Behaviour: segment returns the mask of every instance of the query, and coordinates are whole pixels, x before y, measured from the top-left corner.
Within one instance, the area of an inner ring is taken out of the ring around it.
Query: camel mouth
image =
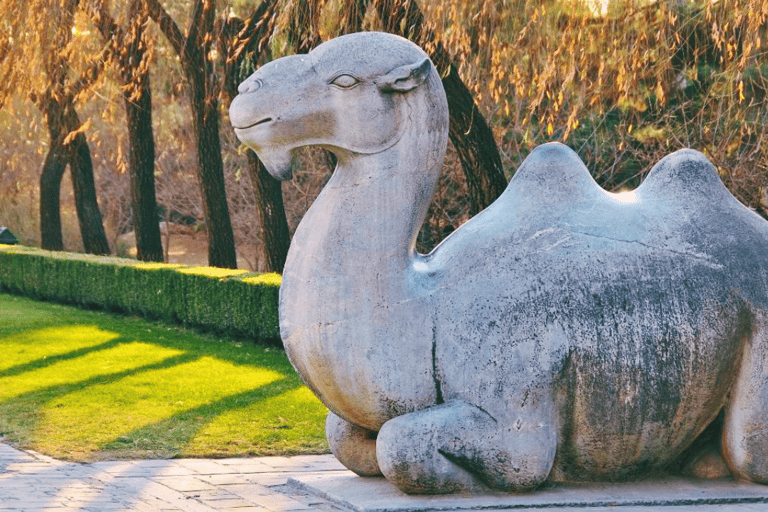
[[[250,129],[255,127],[273,122],[273,118],[271,117],[267,117],[265,118],[260,120],[256,122],[246,126],[236,126],[235,128],[239,129],[240,130],[245,130]]]

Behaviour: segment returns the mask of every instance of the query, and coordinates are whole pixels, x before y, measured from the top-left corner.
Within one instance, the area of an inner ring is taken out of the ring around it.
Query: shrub
[[[280,345],[277,308],[280,276],[276,274],[259,274],[247,271],[202,267],[191,268],[176,264],[144,263],[128,259],[61,252],[53,252],[22,246],[0,245],[0,290],[21,294],[35,298],[79,305],[85,307],[111,310],[174,322],[235,336],[251,338],[263,342]]]

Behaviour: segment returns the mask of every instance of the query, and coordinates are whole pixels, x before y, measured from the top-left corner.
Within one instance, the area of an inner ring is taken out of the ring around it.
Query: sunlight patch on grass
[[[100,345],[121,337],[118,333],[103,330],[91,325],[78,325],[74,326],[64,326],[30,330],[1,338],[3,356],[0,360],[0,372],[7,370],[16,366],[31,363],[55,356],[59,356],[71,352]],[[3,315],[8,314],[4,310]]]
[[[57,447],[67,453],[78,451],[85,453],[99,451],[102,447],[125,437],[134,431],[234,395],[266,385],[282,378],[281,374],[267,369],[236,365],[210,357],[202,357],[198,360],[128,376],[117,381],[102,385],[96,385],[59,397],[46,404],[36,435],[42,449],[53,450]],[[77,424],[78,428],[61,428]]]
[[[135,370],[143,366],[150,365],[184,353],[180,351],[138,342],[131,342],[89,353],[73,359],[61,361],[39,369],[27,371],[17,375],[0,378],[0,401],[32,392],[64,385],[71,385],[97,377]]]
[[[31,449],[55,457],[84,462],[118,458],[196,456],[315,453],[328,451],[323,432],[326,409],[303,385],[282,351],[257,345],[250,341],[218,337],[173,325],[99,311],[92,311],[0,293],[0,402],[0,438],[19,447]]]

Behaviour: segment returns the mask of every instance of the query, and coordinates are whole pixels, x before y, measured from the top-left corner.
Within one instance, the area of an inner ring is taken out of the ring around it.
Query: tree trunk
[[[76,209],[79,223],[81,236],[86,253],[103,255],[110,254],[109,244],[103,226],[102,218],[98,204],[93,172],[93,166],[90,151],[86,138],[82,133],[78,133],[69,144],[69,155],[70,175],[73,185]],[[72,109],[72,114],[79,125],[79,120]]]
[[[51,144],[43,166],[40,182],[40,219],[41,247],[46,250],[59,251],[63,250],[62,229],[60,211],[60,193],[61,181],[66,168],[66,160],[65,151],[60,142],[60,138],[54,136],[49,125],[49,133],[51,133]]]
[[[265,271],[282,273],[290,243],[290,236],[284,207],[281,183],[271,176],[253,151],[247,150],[248,169],[254,189],[260,224],[260,232],[262,241],[260,259],[266,263]]]
[[[219,122],[218,101],[215,96],[206,94],[205,82],[206,78],[205,65],[202,61],[198,67],[192,63],[203,60],[202,55],[200,59],[190,59],[186,74],[191,92],[190,96],[196,137],[199,180],[209,240],[208,251],[209,266],[228,268],[237,268],[234,236],[227,204],[219,130]]]
[[[79,133],[67,141],[68,136],[80,127],[80,122],[70,96],[55,100],[50,94],[37,103],[45,118],[50,137],[50,148],[43,167],[40,182],[40,216],[41,244],[44,249],[53,250],[63,250],[63,245],[60,209],[60,192],[61,180],[67,165],[69,165],[75,196],[75,201],[81,235],[86,252],[96,254],[109,254],[109,247],[97,202],[90,150],[84,135]]]
[[[129,146],[129,168],[131,188],[131,198],[138,260],[145,261],[164,262],[157,208],[154,173],[154,163],[155,153],[152,123],[152,103],[149,76],[145,75],[135,91],[125,91],[124,96],[128,128]]]
[[[198,0],[193,4],[191,17],[186,37],[158,0],[145,0],[148,14],[159,26],[181,60],[181,65],[187,82],[195,132],[199,185],[201,189],[209,243],[208,260],[211,266],[235,268],[237,264],[233,233],[225,191],[219,127],[218,83],[210,56],[215,39],[215,3],[209,0]]]
[[[125,27],[118,25],[104,4],[87,3],[86,7],[120,73],[128,132],[129,173],[130,179],[132,213],[138,260],[164,262],[156,199],[154,173],[155,152],[152,121],[152,100],[147,56],[148,44],[144,30],[150,16],[144,0],[131,0],[128,9],[127,23]]]
[[[450,119],[449,126],[449,137],[456,150],[462,165],[469,190],[470,204],[470,214],[475,215],[488,206],[505,190],[507,183],[503,170],[500,154],[492,132],[486,121],[478,109],[470,92],[458,74],[457,67],[452,65],[448,74],[442,81],[447,95]]]

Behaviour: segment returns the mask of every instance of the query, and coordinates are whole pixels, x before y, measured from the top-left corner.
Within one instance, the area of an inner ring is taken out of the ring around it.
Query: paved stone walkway
[[[0,512],[71,512],[75,510],[92,512],[135,511],[182,511],[203,512],[222,511],[245,512],[289,512],[312,511],[330,512],[340,510],[322,499],[308,497],[287,487],[287,479],[298,474],[341,471],[345,469],[330,455],[203,460],[195,459],[116,461],[83,464],[63,462],[32,452],[20,451],[0,442]]]
[[[328,476],[350,474],[330,455],[312,456],[223,459],[194,459],[115,461],[82,464],[59,461],[34,452],[17,450],[0,441],[0,512],[52,512],[181,511],[204,512],[220,511],[239,512],[350,512],[350,508],[338,506],[328,500],[309,495],[294,483],[296,479],[305,480],[315,475]],[[499,510],[514,510],[518,512],[648,512],[659,510],[663,512],[768,512],[768,502],[757,503],[707,504],[684,506],[649,507],[645,506],[563,507],[526,508],[490,507]],[[458,510],[453,505],[432,507],[392,507],[382,502],[356,510],[386,512],[414,512],[422,510],[450,512]]]

